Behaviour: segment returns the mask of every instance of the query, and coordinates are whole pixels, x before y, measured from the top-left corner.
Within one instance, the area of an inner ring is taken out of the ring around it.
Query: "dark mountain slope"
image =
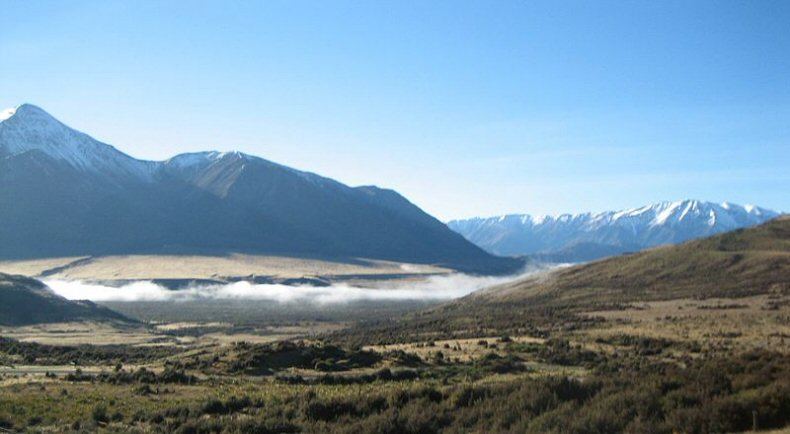
[[[522,265],[520,260],[492,256],[469,242],[395,192],[374,187],[351,188],[336,181],[236,152],[226,153],[211,152],[180,155],[164,162],[141,162],[62,124],[37,107],[24,105],[0,124],[0,203],[9,205],[0,207],[0,257],[16,259],[44,257],[146,253],[221,254],[233,252],[331,258],[358,257],[440,265],[471,272],[492,273],[512,272]]]
[[[69,301],[55,294],[45,285],[39,281],[25,277],[9,275],[0,273],[0,325],[15,326],[44,323],[66,322],[87,320],[96,321],[117,321],[130,322],[127,318],[109,309],[94,304],[88,301]]]

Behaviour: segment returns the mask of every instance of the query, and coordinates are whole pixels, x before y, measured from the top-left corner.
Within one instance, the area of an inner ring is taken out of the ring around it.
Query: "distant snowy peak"
[[[695,200],[684,200],[680,201],[666,201],[641,207],[622,210],[597,213],[563,214],[554,216],[548,215],[533,216],[528,214],[514,214],[490,217],[479,217],[449,221],[450,226],[463,225],[468,223],[477,224],[498,224],[522,226],[537,226],[562,223],[583,223],[591,225],[638,221],[651,226],[673,225],[705,217],[705,221],[708,225],[725,224],[733,223],[732,218],[745,219],[758,222],[778,216],[778,212],[748,204],[743,206],[726,202],[720,204]]]
[[[636,208],[598,213],[566,214],[551,216],[510,215],[450,221],[449,227],[485,249],[498,254],[528,254],[560,251],[581,243],[601,245],[603,251],[611,252],[614,245],[624,251],[680,242],[762,223],[779,215],[774,211],[752,205],[741,206],[727,202],[717,203],[691,200],[661,202]]]
[[[634,209],[617,212],[612,215],[612,220],[617,221],[621,219],[634,218],[648,219],[650,226],[680,225],[685,222],[698,223],[702,222],[712,227],[718,225],[728,229],[732,229],[750,224],[757,224],[765,220],[765,217],[770,218],[777,216],[776,212],[751,205],[742,206],[725,202],[719,204],[694,200],[685,200],[670,202],[662,202],[652,205]],[[601,213],[602,217],[610,213]]]
[[[29,104],[24,104],[16,108],[4,110],[0,116],[0,148],[6,156],[13,156],[36,150],[42,152],[55,160],[64,161],[79,170],[106,174],[112,173],[118,176],[127,176],[148,179],[153,171],[153,164],[135,159],[106,144],[100,142],[63,124],[40,108]]]

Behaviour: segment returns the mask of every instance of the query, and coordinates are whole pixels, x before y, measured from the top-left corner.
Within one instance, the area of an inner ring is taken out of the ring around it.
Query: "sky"
[[[629,208],[658,201],[688,198],[753,204],[790,212],[790,1],[713,0],[649,1],[280,1],[24,1],[0,0],[0,109],[32,102],[70,125],[139,158],[161,160],[183,152],[203,150],[238,150],[355,185],[377,185],[397,190],[423,209],[443,220],[511,213],[554,214]]]

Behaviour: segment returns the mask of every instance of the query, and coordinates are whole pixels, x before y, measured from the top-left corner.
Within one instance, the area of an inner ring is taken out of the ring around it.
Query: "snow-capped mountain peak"
[[[85,134],[66,126],[39,107],[29,104],[24,104],[12,109],[3,110],[0,119],[0,155],[7,157],[23,154],[32,151],[39,151],[56,160],[68,162],[72,167],[82,171],[104,173],[113,173],[119,176],[129,176],[148,180],[152,171],[152,163],[134,159],[111,146],[100,142]]]
[[[312,173],[302,171],[234,150],[225,152],[211,151],[180,154],[164,161],[144,161],[135,159],[119,151],[112,146],[96,140],[85,134],[66,126],[41,108],[31,104],[24,104],[17,107],[0,111],[0,159],[22,155],[32,151],[38,151],[55,160],[68,163],[71,167],[80,171],[110,176],[114,179],[132,179],[140,181],[151,182],[156,173],[169,172],[188,177],[211,166],[223,166],[215,172],[224,171],[225,176],[232,171],[236,177],[248,163],[263,165],[292,173],[307,181],[324,187],[336,186],[336,182]]]

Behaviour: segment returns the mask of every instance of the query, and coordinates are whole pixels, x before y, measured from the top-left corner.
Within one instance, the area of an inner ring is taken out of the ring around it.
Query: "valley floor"
[[[378,276],[382,279],[449,273],[448,269],[426,265],[398,263],[394,262],[356,258],[318,258],[312,259],[258,255],[231,254],[223,256],[168,255],[149,255],[53,258],[29,260],[10,260],[0,261],[0,272],[15,274],[50,279],[98,281],[122,281],[164,279],[177,280],[220,280],[246,278],[255,276],[282,279],[302,278],[308,276],[337,281],[371,280]]]

